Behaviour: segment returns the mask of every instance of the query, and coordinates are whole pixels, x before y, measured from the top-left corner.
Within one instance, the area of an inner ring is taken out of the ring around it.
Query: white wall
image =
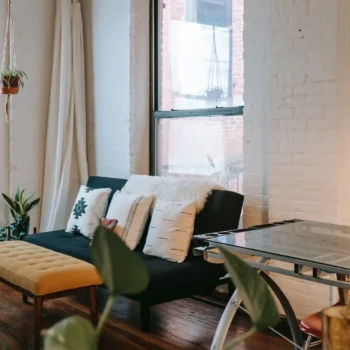
[[[342,18],[340,5],[346,3],[342,0],[246,0],[244,44],[245,71],[244,152],[245,171],[244,176],[245,210],[244,222],[246,226],[259,223],[296,218],[339,223],[339,172],[343,171],[342,164],[349,163],[349,148],[339,147],[338,141],[340,137],[339,122],[346,116],[339,113],[340,77],[346,65],[348,71],[349,61],[341,57],[340,48],[349,48],[349,41],[343,38],[340,23],[348,23],[350,18]],[[287,278],[275,277],[296,309],[299,317],[328,305],[330,294],[329,288],[313,284],[307,284]],[[349,139],[349,126],[346,135],[343,139]],[[349,112],[349,102],[344,108]]]
[[[5,120],[4,106],[5,100],[5,96],[0,96],[0,192],[3,193],[3,192],[8,193],[9,189],[9,126]],[[0,23],[2,24],[6,23],[7,5],[7,1],[4,0],[0,0]],[[0,226],[6,225],[7,221],[7,214],[8,212],[2,200],[0,200]],[[0,25],[0,48],[3,48],[5,33],[5,25]]]
[[[88,151],[90,175],[95,175],[127,178],[132,172],[147,173],[148,169],[148,139],[149,131],[148,127],[149,65],[149,41],[148,37],[149,9],[148,1],[142,0],[82,0],[86,49],[88,135]]]
[[[28,194],[33,193],[38,196],[42,194],[43,162],[45,149],[46,125],[48,111],[51,74],[53,40],[55,0],[33,0],[29,1],[12,1],[18,68],[23,70],[28,74],[28,79],[25,83],[25,88],[16,96],[12,97],[11,112],[11,124],[4,122],[3,107],[4,97],[0,97],[0,113],[1,163],[10,162],[10,169],[1,167],[0,184],[0,191],[13,194],[18,186],[26,189]],[[7,13],[7,0],[0,0],[0,39],[1,49],[4,36],[5,22],[4,17]],[[38,225],[39,209],[33,211],[31,216],[33,227]],[[7,216],[7,211],[2,210],[3,217],[0,224],[8,223]]]

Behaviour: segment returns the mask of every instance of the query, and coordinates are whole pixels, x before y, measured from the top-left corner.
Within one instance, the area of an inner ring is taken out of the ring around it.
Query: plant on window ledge
[[[25,190],[18,189],[14,197],[15,198],[9,198],[6,194],[2,194],[3,199],[8,206],[9,206],[11,215],[14,220],[14,222],[8,226],[0,229],[0,240],[7,240],[7,231],[9,228],[9,235],[8,239],[13,240],[20,240],[24,238],[29,232],[30,223],[30,219],[29,212],[37,206],[40,202],[40,198],[32,200],[33,196],[29,196],[28,198],[25,198],[24,195]]]

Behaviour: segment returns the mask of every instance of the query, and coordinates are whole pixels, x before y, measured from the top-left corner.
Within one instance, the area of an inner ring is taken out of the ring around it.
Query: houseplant
[[[98,350],[98,340],[105,322],[112,307],[115,296],[122,294],[137,294],[147,287],[149,278],[147,269],[137,254],[129,249],[121,239],[112,231],[100,225],[96,231],[91,246],[91,259],[99,272],[110,294],[96,330],[89,321],[81,317],[73,316],[58,323],[46,333],[43,347],[47,350],[68,350],[72,349],[87,350]],[[255,270],[237,257],[219,248],[222,254],[227,271],[229,272],[252,319],[253,323],[252,329],[228,346],[231,348],[256,332],[275,325],[279,320],[279,315],[276,304],[266,283]]]
[[[26,73],[24,71],[16,69],[9,68],[5,68],[3,69],[2,69],[0,74],[1,78],[1,82],[0,93],[5,95],[18,94],[19,90],[19,88],[24,86],[24,81],[27,77]]]
[[[24,195],[25,190],[18,189],[13,199],[3,193],[2,194],[3,199],[8,206],[9,206],[11,215],[14,220],[14,222],[4,229],[10,229],[10,235],[9,239],[14,240],[20,240],[29,233],[30,219],[29,212],[37,206],[40,202],[40,198],[32,199],[34,197],[32,195],[26,198],[25,199]],[[1,229],[0,232],[1,235]]]

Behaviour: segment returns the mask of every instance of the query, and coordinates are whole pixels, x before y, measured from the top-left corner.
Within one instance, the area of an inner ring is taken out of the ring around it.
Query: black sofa
[[[222,264],[212,264],[207,262],[201,257],[194,257],[190,249],[187,259],[182,263],[176,263],[143,254],[142,250],[146,239],[149,222],[141,241],[135,251],[140,255],[149,271],[150,281],[148,288],[140,294],[134,295],[127,295],[127,297],[140,302],[141,306],[141,326],[144,331],[149,331],[150,307],[161,303],[210,292],[223,283],[220,279],[225,275],[225,270]],[[244,197],[239,194],[228,191],[219,191],[215,190],[207,200],[205,207],[196,217],[194,234],[199,234],[229,230],[238,228]],[[90,252],[90,240],[84,236],[68,233],[63,230],[35,234],[25,237],[26,241],[91,263]],[[112,188],[110,200],[115,192],[123,187],[127,180],[101,177],[90,177],[86,186],[93,188]]]

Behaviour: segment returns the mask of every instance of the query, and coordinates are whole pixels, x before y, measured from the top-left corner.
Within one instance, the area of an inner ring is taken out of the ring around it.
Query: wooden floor
[[[154,307],[153,312],[152,326],[153,330],[151,334],[142,333],[139,329],[139,315],[138,304],[121,297],[116,300],[113,310],[102,338],[100,348],[106,350],[119,349],[117,350],[150,349],[209,349],[219,320],[223,309],[190,299],[186,299],[164,304]],[[4,285],[0,285],[0,342],[5,342],[8,346],[8,350],[31,349],[32,341],[32,306],[23,304],[19,293]],[[44,327],[48,328],[62,318],[76,314],[87,315],[86,296],[67,298],[45,302],[43,319]],[[237,348],[241,350],[260,349],[258,350],[294,349],[284,340],[277,337],[270,332],[255,335]],[[230,339],[245,332],[250,326],[249,318],[240,314],[231,327],[229,333]],[[102,308],[106,296],[104,291],[99,291],[100,309]]]

